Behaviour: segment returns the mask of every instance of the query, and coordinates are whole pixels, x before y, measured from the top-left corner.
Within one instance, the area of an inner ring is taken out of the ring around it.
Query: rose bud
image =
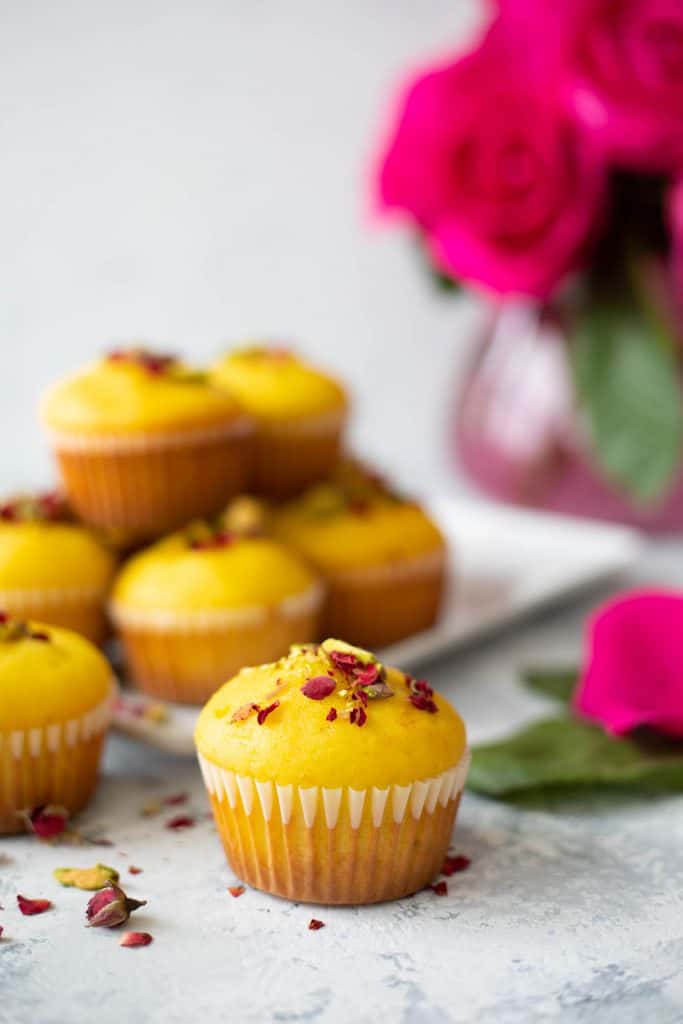
[[[146,904],[146,902],[128,898],[123,890],[111,881],[107,886],[100,890],[89,900],[86,911],[87,927],[116,927],[126,922],[133,911]]]

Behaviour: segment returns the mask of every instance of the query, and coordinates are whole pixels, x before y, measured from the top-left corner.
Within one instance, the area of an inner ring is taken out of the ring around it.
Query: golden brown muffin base
[[[70,502],[80,518],[90,525],[108,530],[122,531],[129,540],[156,536],[184,525],[193,518],[213,515],[221,511],[228,500],[246,489],[250,476],[252,453],[252,439],[240,433],[221,437],[189,438],[179,440],[177,444],[152,444],[141,447],[104,450],[56,446],[56,454],[65,489]]]
[[[275,813],[268,823],[257,805],[248,816],[240,804],[231,809],[229,801],[210,794],[213,813],[229,864],[239,877],[253,887],[296,901],[331,904],[366,904],[401,898],[424,888],[439,874],[448,848],[460,801],[460,794],[443,808],[439,803],[431,814],[424,811],[417,820],[409,813],[397,824],[388,814],[380,826],[373,825],[370,801],[366,800],[359,828],[351,828],[342,806],[338,823],[330,830],[322,814],[318,814],[312,827],[306,827],[300,808],[296,808],[286,826]]]
[[[326,577],[327,594],[323,610],[323,624],[322,635],[342,637],[348,642],[371,650],[388,646],[434,625],[438,617],[443,595],[445,579],[445,553],[442,562],[433,567],[395,576],[388,570],[385,576],[369,572],[366,578],[361,571],[352,575],[332,575]]]
[[[263,620],[255,623],[214,628],[187,628],[150,629],[124,622],[118,624],[128,671],[137,688],[154,697],[190,704],[200,704],[206,701],[219,686],[245,666],[272,662],[287,652],[291,644],[313,640],[318,634],[318,610],[306,610],[284,614],[277,609],[265,610]]]

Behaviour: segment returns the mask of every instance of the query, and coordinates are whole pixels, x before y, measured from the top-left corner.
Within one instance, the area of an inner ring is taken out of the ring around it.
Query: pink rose
[[[380,205],[407,213],[423,231],[436,262],[449,274],[483,284],[492,291],[545,297],[580,263],[602,208],[606,176],[600,150],[557,101],[556,83],[524,43],[525,35],[513,41],[494,29],[472,54],[422,74],[410,84],[379,173]]]
[[[679,0],[499,0],[502,21],[511,26],[516,24],[534,37],[547,53],[564,64],[570,89],[579,111],[602,134],[611,157],[618,163],[635,169],[664,171],[683,166],[683,2]]]
[[[598,722],[609,732],[620,736],[640,726],[648,726],[674,736],[683,736],[683,594],[644,590],[624,595],[605,604],[594,613],[588,627],[588,658],[574,698],[574,705],[581,714]]]

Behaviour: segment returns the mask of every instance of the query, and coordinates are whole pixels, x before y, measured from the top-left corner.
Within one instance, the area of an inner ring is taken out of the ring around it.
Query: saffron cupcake
[[[315,639],[323,590],[315,574],[295,555],[275,541],[248,531],[228,530],[220,520],[217,524],[199,521],[134,556],[123,568],[112,590],[111,615],[118,630],[130,676],[142,690],[155,696],[185,703],[202,703],[223,681],[244,666],[280,656],[298,638]]]
[[[250,885],[293,900],[340,904],[361,904],[399,898],[421,889],[438,874],[447,851],[469,765],[465,728],[455,709],[424,682],[381,664],[372,654],[336,640],[327,640],[321,645],[299,645],[277,663],[244,669],[215,693],[202,711],[195,732],[196,748],[220,836],[231,868]]]
[[[42,417],[55,452],[69,500],[80,517],[91,525],[122,532],[131,539],[153,537],[187,523],[192,517],[217,513],[227,500],[244,489],[250,470],[249,421],[229,394],[213,386],[204,374],[193,372],[171,356],[153,354],[143,349],[118,350],[52,389],[42,403]]]
[[[344,636],[353,642],[369,648],[381,648],[432,626],[437,619],[444,589],[447,549],[442,533],[417,503],[400,498],[389,490],[376,475],[363,471],[358,465],[349,463],[337,468],[336,477],[273,511],[271,528],[275,536],[296,551],[320,573],[327,587],[323,616],[323,634]]]
[[[57,627],[14,619],[2,614],[0,618],[0,834],[23,831],[26,813],[44,805],[58,805],[73,815],[87,804],[96,783],[101,750],[110,719],[116,689],[109,664],[97,649],[80,635]]]
[[[255,460],[252,486],[255,492],[273,498],[285,498],[296,494],[326,475],[339,456],[342,434],[347,415],[348,402],[344,390],[337,382],[301,360],[288,350],[274,347],[252,347],[234,351],[220,360],[213,369],[212,378],[217,385],[226,388],[252,417],[255,423]]]
[[[106,605],[109,588],[115,571],[115,559],[109,548],[89,529],[73,521],[67,506],[57,493],[21,495],[0,502],[0,608],[22,619],[35,619],[74,630],[98,645],[102,643],[107,633]]]

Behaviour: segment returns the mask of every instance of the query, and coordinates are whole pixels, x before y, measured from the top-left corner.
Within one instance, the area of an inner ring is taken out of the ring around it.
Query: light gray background
[[[372,225],[368,185],[371,166],[396,85],[410,68],[454,48],[482,13],[466,0],[379,0],[266,2],[262,0],[123,0],[119,2],[7,0],[0,7],[0,376],[3,383],[0,470],[3,486],[47,480],[52,469],[36,424],[35,401],[45,385],[114,343],[140,337],[206,360],[229,341],[262,335],[291,340],[347,379],[356,399],[353,440],[418,488],[449,487],[444,422],[476,313],[465,303],[439,298],[421,273],[407,232]]]
[[[348,378],[357,400],[354,439],[409,484],[432,492],[460,486],[447,467],[444,424],[478,311],[471,303],[438,300],[422,279],[406,236],[369,229],[364,181],[390,88],[406,66],[448,49],[478,16],[464,0],[302,0],[58,2],[15,0],[0,4],[0,366],[2,385],[1,489],[49,479],[50,465],[35,423],[35,400],[44,385],[110,343],[139,336],[209,358],[229,339],[265,334],[292,339]],[[225,890],[232,880],[208,821],[181,835],[139,817],[140,805],[151,795],[191,788],[197,814],[207,809],[194,763],[166,757],[114,737],[106,759],[107,776],[84,822],[101,826],[116,842],[114,849],[53,850],[26,838],[1,842],[10,864],[1,864],[0,1021],[4,1024],[87,1024],[290,1021],[521,1024],[560,1019],[571,1024],[675,1024],[683,1019],[681,878],[682,801],[587,801],[566,811],[519,811],[466,796],[456,844],[474,858],[470,872],[453,879],[446,899],[427,894],[378,908],[315,909],[328,927],[308,933],[311,910],[251,891],[233,902]],[[520,665],[577,658],[587,600],[432,669],[428,677],[460,706],[474,740],[503,734],[547,707],[521,690],[515,678]],[[116,935],[83,929],[84,893],[57,889],[49,874],[58,863],[92,864],[97,858],[145,867],[128,889],[150,901],[134,922],[156,936],[148,950],[120,950]],[[678,547],[652,550],[637,578],[683,582]],[[54,898],[55,910],[38,918],[19,917],[16,892]]]

